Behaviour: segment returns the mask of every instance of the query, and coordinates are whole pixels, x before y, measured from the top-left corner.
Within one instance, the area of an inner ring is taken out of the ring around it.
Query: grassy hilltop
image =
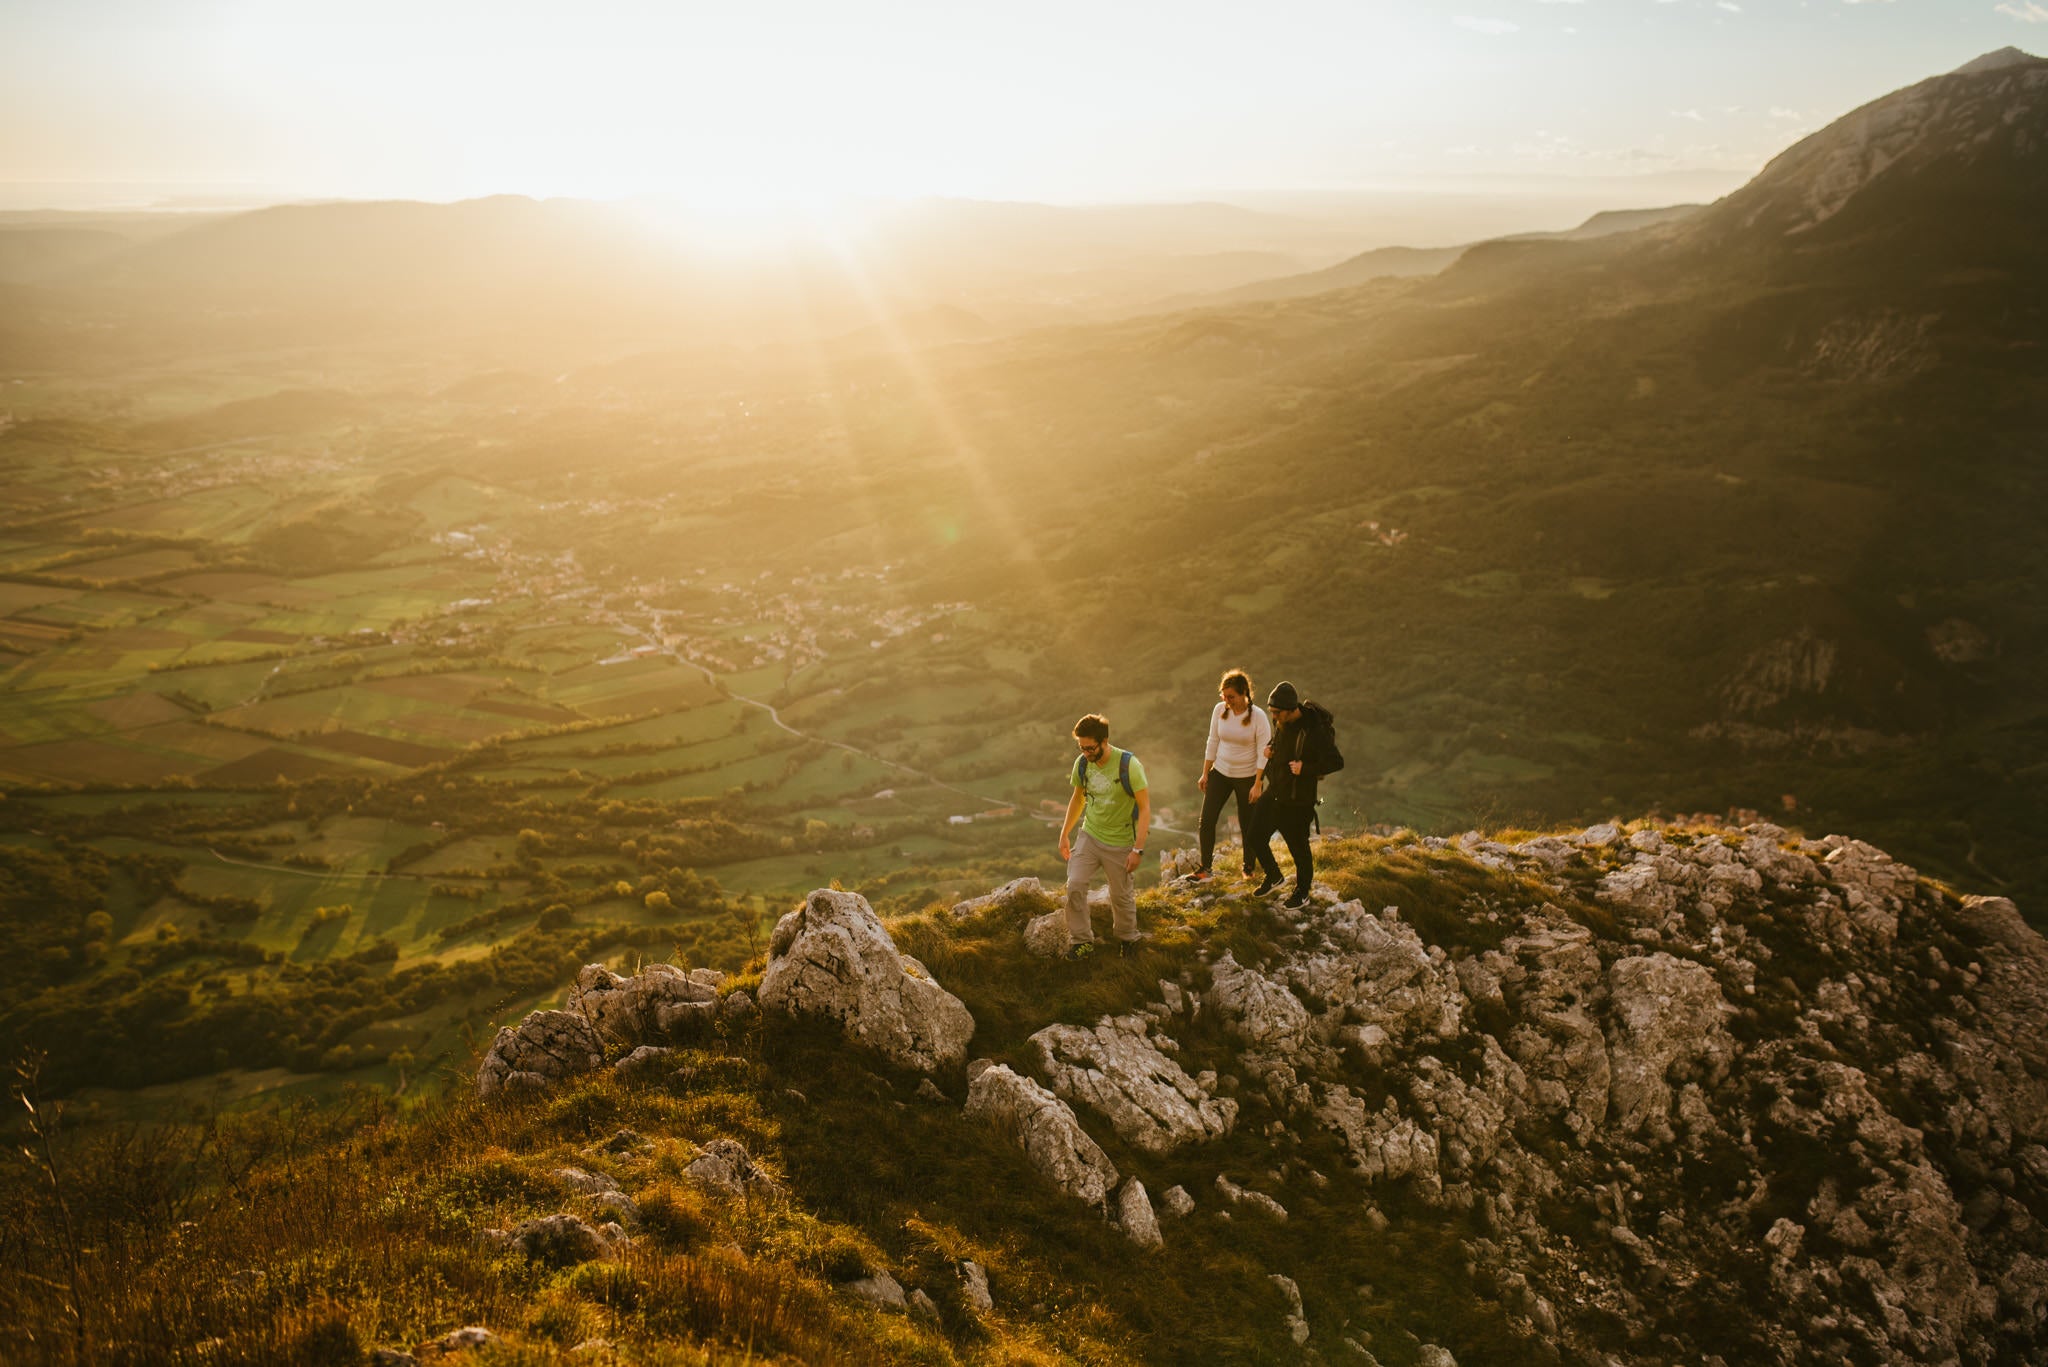
[[[634,1082],[604,1070],[531,1099],[476,1101],[466,1071],[403,1101],[360,1090],[339,1105],[207,1114],[186,1126],[70,1132],[43,1106],[55,1145],[8,1171],[5,1310],[20,1361],[357,1364],[375,1347],[428,1345],[469,1324],[495,1336],[460,1359],[477,1362],[1262,1362],[1302,1360],[1293,1313],[1323,1360],[1431,1363],[1430,1344],[1461,1361],[1893,1361],[1924,1333],[1960,1334],[1964,1361],[2026,1351],[2040,1331],[2020,1312],[1946,1317],[1957,1275],[2023,1298],[2029,1226],[1983,1219],[1984,1200],[2038,1201],[2041,1170],[1999,1154],[1969,1115],[2037,1144],[2040,1119],[1994,1100],[1944,1101],[1942,1068],[1914,1062],[1939,1034],[2016,1078],[2038,1069],[1992,1036],[2026,1029],[2011,975],[2048,962],[2038,939],[1850,841],[1802,846],[1776,831],[1640,826],[1516,844],[1357,838],[1325,842],[1321,863],[1334,893],[1360,901],[1296,918],[1235,888],[1150,891],[1139,910],[1150,937],[1136,958],[1045,962],[1024,951],[1019,927],[1051,904],[1029,892],[961,918],[940,905],[890,924],[894,939],[974,1013],[973,1056],[1040,1071],[1031,1033],[1146,1009],[1188,1072],[1240,1107],[1229,1135],[1162,1154],[1136,1147],[1087,1105],[1074,1108],[1120,1170],[1195,1198],[1154,1253],[1042,1179],[1003,1128],[963,1116],[958,1064],[924,1079],[818,1025],[775,1014],[729,1017]],[[1285,1069],[1225,979],[1242,965],[1340,1022],[1348,1008],[1287,976],[1333,962],[1378,965],[1382,993],[1354,1005],[1387,1029],[1346,1027],[1330,1053],[1305,1038]],[[603,1219],[587,1190],[626,1189],[637,1215],[632,1241],[552,1266],[485,1235],[558,1210]],[[1607,1118],[1583,1122],[1576,1100],[1511,1099],[1504,1129],[1473,1129],[1508,1073],[1583,1085],[1564,1026],[1582,1010],[1611,1021],[1597,1079]],[[1634,968],[1658,968],[1713,1003],[1701,1033],[1658,1043],[1622,1005]],[[1342,1104],[1434,1126],[1425,1169],[1407,1172],[1340,1122]],[[700,1181],[692,1163],[736,1139],[771,1181],[740,1194]],[[1429,955],[1390,977],[1386,946],[1353,960],[1343,924],[1411,929]],[[1843,1261],[1857,1279],[1819,1327],[1794,1274]],[[931,1299],[930,1316],[871,1307],[846,1284],[886,1273]],[[1451,990],[1465,1025],[1410,1035],[1414,992]],[[1622,1098],[1638,1046],[1659,1058],[1661,1101]],[[1597,950],[1581,1003],[1557,1000],[1545,978]],[[1218,1174],[1284,1207],[1284,1219],[1219,1194]],[[1635,875],[1685,892],[1660,921]],[[959,1268],[985,1268],[993,1304],[978,1308]],[[1944,1182],[1948,1214],[1901,1197]],[[1805,1253],[1782,1254],[1787,1219],[1809,1229]],[[758,990],[759,957],[720,990]],[[1714,873],[1764,868],[1753,889]],[[1192,991],[1198,1008],[1145,1005]]]

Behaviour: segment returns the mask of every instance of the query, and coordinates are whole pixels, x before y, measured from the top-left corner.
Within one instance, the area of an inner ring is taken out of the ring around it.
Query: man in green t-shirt
[[[1133,954],[1139,936],[1132,879],[1141,861],[1151,816],[1150,797],[1142,764],[1133,756],[1108,744],[1109,724],[1101,715],[1091,714],[1078,721],[1072,731],[1082,757],[1068,773],[1073,790],[1062,827],[1059,850],[1067,865],[1066,922],[1071,941],[1070,957],[1082,959],[1094,951],[1094,937],[1087,901],[1090,883],[1098,869],[1108,885],[1115,932],[1123,955]]]

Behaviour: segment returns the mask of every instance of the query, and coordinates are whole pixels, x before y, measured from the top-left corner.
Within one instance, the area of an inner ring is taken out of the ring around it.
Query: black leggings
[[[1275,832],[1282,836],[1295,864],[1295,892],[1305,896],[1313,886],[1314,868],[1310,842],[1310,827],[1315,815],[1315,807],[1305,804],[1282,804],[1268,795],[1255,805],[1246,846],[1270,880],[1279,881],[1282,875],[1270,845]]]
[[[1244,870],[1249,875],[1252,871],[1252,857],[1250,848],[1251,818],[1252,809],[1249,795],[1256,776],[1234,778],[1212,769],[1209,774],[1199,826],[1201,869],[1210,870],[1217,826],[1221,813],[1231,794],[1235,793],[1237,815],[1241,836],[1245,839]]]

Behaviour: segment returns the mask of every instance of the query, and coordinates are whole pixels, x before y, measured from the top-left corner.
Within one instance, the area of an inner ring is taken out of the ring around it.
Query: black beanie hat
[[[1294,710],[1300,706],[1300,698],[1292,682],[1282,681],[1273,688],[1268,699],[1268,708],[1276,710]]]

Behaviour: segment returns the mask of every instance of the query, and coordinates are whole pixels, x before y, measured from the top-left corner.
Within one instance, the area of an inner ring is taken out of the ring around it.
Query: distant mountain
[[[1867,259],[1876,245],[1910,243],[1946,251],[1978,247],[2027,250],[2037,244],[2041,215],[2048,211],[2048,62],[2008,48],[1864,105],[1777,156],[1755,179],[1688,223],[1677,239],[1690,247],[1715,251],[1835,244]]]
[[[2001,69],[2012,66],[2029,64],[2041,60],[2016,47],[2008,46],[1979,57],[1957,68],[1953,74],[1968,74]]]
[[[1433,275],[1454,263],[1476,244],[1465,243],[1452,246],[1431,248],[1387,247],[1361,253],[1324,270],[1259,281],[1204,298],[1172,300],[1172,306],[1221,305],[1306,297],[1382,279]],[[1575,228],[1560,232],[1516,234],[1501,240],[1516,241],[1543,240],[1584,241],[1681,220],[1699,212],[1699,205],[1679,205],[1653,209],[1606,211],[1593,215]]]
[[[129,239],[118,233],[100,229],[64,227],[0,227],[0,283],[36,283],[108,256],[131,244]]]
[[[1215,204],[1065,206],[941,200],[865,206],[833,231],[797,222],[740,247],[729,229],[671,205],[497,197],[443,204],[396,201],[282,205],[214,219],[118,251],[37,257],[34,278],[131,319],[134,307],[211,318],[219,326],[286,334],[309,327],[328,337],[386,333],[395,327],[503,338],[528,325],[546,326],[553,341],[605,346],[714,340],[728,344],[836,334],[948,308],[975,315],[986,330],[1112,316],[1168,293],[1217,288],[1338,256],[1341,242],[1325,224]],[[0,281],[28,277],[29,264],[9,275],[5,238],[0,235]]]

